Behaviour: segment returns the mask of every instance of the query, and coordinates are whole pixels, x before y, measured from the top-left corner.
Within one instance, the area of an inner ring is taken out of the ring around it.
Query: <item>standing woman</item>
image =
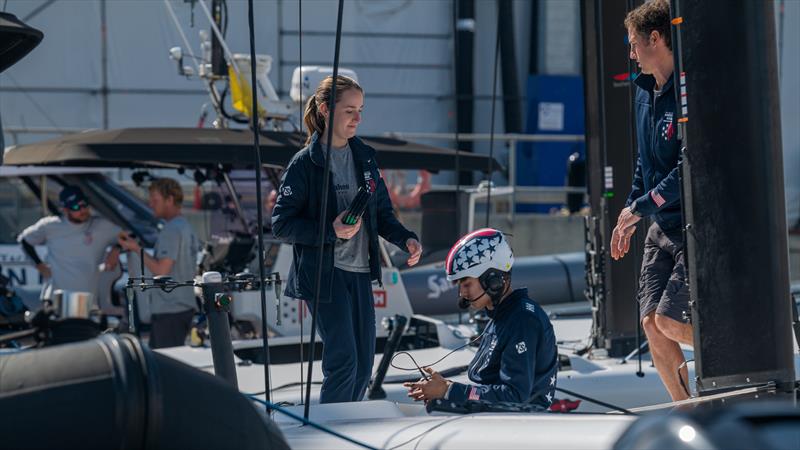
[[[272,217],[273,233],[275,237],[293,245],[293,260],[288,277],[285,295],[306,301],[309,307],[313,307],[319,249],[318,236],[320,219],[327,223],[323,255],[317,326],[323,345],[322,367],[324,376],[320,397],[320,403],[360,401],[366,391],[373,367],[376,329],[372,282],[382,283],[378,242],[379,236],[410,253],[407,265],[412,266],[418,262],[422,249],[416,235],[404,227],[395,216],[387,190],[375,160],[375,150],[355,136],[361,118],[364,97],[362,88],[351,78],[338,76],[336,80],[336,94],[330,158],[331,182],[328,191],[328,205],[326,217],[321,217],[327,129],[333,77],[324,78],[306,105],[304,119],[309,135],[305,147],[294,156],[284,171]],[[353,225],[343,224],[341,220],[361,186],[372,193],[363,217]]]

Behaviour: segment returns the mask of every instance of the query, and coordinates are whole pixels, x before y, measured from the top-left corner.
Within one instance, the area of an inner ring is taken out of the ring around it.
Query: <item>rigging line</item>
[[[56,2],[56,0],[48,0],[32,11],[26,16],[22,20],[22,22],[27,22],[35,17]],[[5,11],[5,5],[4,8]]]
[[[491,190],[494,147],[495,119],[497,92],[497,72],[499,57],[500,33],[500,24],[501,16],[498,9],[497,14],[496,39],[493,72],[492,100],[490,129],[490,136],[489,149],[487,194],[486,219],[485,225],[488,229],[491,210]]]
[[[314,346],[316,335],[316,322],[319,306],[324,253],[325,247],[324,243],[326,234],[328,198],[330,179],[330,168],[331,162],[330,153],[332,145],[336,98],[336,88],[338,76],[342,30],[343,0],[339,0],[338,4],[337,23],[334,54],[331,94],[328,105],[328,120],[327,129],[323,132],[327,133],[327,143],[318,142],[311,145],[325,145],[324,158],[325,162],[324,167],[321,207],[318,237],[317,242],[319,246],[317,264],[314,303],[312,315],[311,337],[309,343],[309,357],[307,372],[306,393],[304,409],[304,417],[307,421],[309,416],[310,396],[310,389],[313,371],[313,364]]]
[[[779,77],[779,82],[783,79],[783,75],[784,47],[784,32],[785,28],[784,24],[785,8],[785,0],[780,0],[779,7],[778,39],[778,55]]]
[[[302,37],[303,33],[302,22],[302,0],[298,0],[298,30],[299,52],[298,58],[299,60],[300,75],[299,86],[300,120],[300,133],[303,133],[304,118],[303,116],[304,112],[303,95],[303,68],[302,45],[303,40]]]
[[[635,89],[633,73],[635,73],[636,65],[632,59],[628,59],[628,91],[629,123],[636,123],[636,114],[633,106],[635,98]],[[642,370],[642,336],[641,311],[638,302],[633,302],[633,306],[636,311],[637,323],[636,348],[639,349],[637,356],[637,369],[636,374],[639,378],[646,376]],[[634,150],[633,157],[628,159],[629,165],[630,173],[634,174],[636,162],[637,150],[635,131],[631,128],[628,136],[630,148]],[[640,241],[637,237],[638,231],[631,238],[633,241],[633,247],[634,255],[642,255],[642,250],[640,247]],[[639,285],[639,278],[636,271],[632,272],[634,290],[638,293]],[[634,0],[628,0],[626,13],[634,9],[635,5]],[[645,221],[642,221],[642,225],[645,225]],[[638,227],[638,224],[634,225]],[[635,257],[640,258],[640,256]]]
[[[164,3],[167,10],[188,52],[193,50],[186,36],[183,31],[182,27],[171,5],[170,0],[164,0]],[[195,67],[196,72],[199,76],[199,67],[196,58],[198,57],[193,57],[192,61]]]
[[[566,389],[556,387],[555,390],[595,404],[614,410],[621,412],[627,415],[637,415],[629,410],[618,406],[595,399]]]
[[[299,416],[287,410],[280,406],[253,396],[249,396],[251,400],[265,405],[267,409],[271,409],[281,413],[306,425],[308,425],[321,431],[361,447],[371,450],[378,450],[377,448],[337,432],[327,427]],[[253,0],[247,0],[251,2]]]
[[[53,119],[47,112],[32,96],[26,89],[20,86],[20,85],[12,75],[7,72],[5,72],[7,78],[16,86],[18,91],[22,93],[31,103],[34,107],[50,124],[58,132],[63,134],[67,134],[68,132],[57,125]]]
[[[302,44],[303,40],[302,35],[302,0],[298,0],[298,33],[299,53],[298,57],[299,61],[300,74],[299,85],[299,102],[300,108],[299,119],[299,131],[302,136],[303,133],[304,117],[303,88],[303,71]],[[300,374],[300,403],[303,404],[303,394],[304,380],[303,375],[304,357],[303,353],[304,341],[304,332],[305,302],[298,300],[298,304],[300,327],[300,344],[299,348]]]
[[[458,53],[459,49],[458,40],[458,0],[453,0],[452,11],[453,33],[454,50],[453,59],[453,79],[455,93],[454,97],[455,141],[455,168],[456,186],[455,190],[456,202],[456,221],[456,235],[461,236],[461,218],[460,185],[460,178],[461,174],[460,165],[459,103],[458,80]],[[459,324],[463,315],[459,312]]]
[[[178,32],[183,43],[186,48],[187,52],[191,52],[192,48],[173,9],[169,0],[163,0],[170,17]],[[215,91],[211,82],[203,83],[203,84],[215,104],[215,110],[219,113],[223,106],[216,91]],[[195,72],[199,78],[200,70],[198,61],[203,59],[192,54],[187,54],[190,58],[195,68]]]
[[[469,415],[460,415],[443,421],[423,431],[411,438],[405,441],[391,447],[383,447],[387,450],[396,450],[405,446],[416,440],[418,441],[413,448],[416,450],[422,441],[428,434],[437,429],[453,422],[461,420]],[[386,444],[390,443],[388,441],[394,436],[390,436],[387,440]],[[395,435],[399,434],[396,431]]]
[[[248,0],[248,17],[250,60],[251,92],[251,125],[253,134],[256,165],[256,202],[258,237],[258,253],[259,279],[262,321],[262,337],[264,360],[265,397],[268,402],[271,398],[270,369],[270,357],[268,341],[266,296],[264,257],[263,204],[262,193],[262,162],[259,139],[260,135],[256,79],[256,61],[254,27],[254,11],[253,0]],[[271,409],[267,404],[267,414]],[[231,64],[236,65],[232,59]]]

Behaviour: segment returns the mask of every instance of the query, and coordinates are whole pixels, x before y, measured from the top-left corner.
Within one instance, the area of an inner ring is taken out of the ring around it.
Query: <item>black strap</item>
[[[25,254],[37,265],[41,264],[42,262],[35,249],[30,243],[23,239],[20,243]]]

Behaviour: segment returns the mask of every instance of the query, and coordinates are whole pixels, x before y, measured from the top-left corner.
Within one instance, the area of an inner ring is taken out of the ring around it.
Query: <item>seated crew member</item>
[[[413,399],[427,401],[441,398],[454,401],[479,400],[498,402],[532,403],[548,408],[553,400],[558,368],[558,356],[553,328],[547,315],[536,302],[528,298],[527,288],[511,290],[512,251],[503,234],[498,230],[487,228],[475,231],[461,238],[451,249],[446,260],[447,279],[459,283],[460,306],[486,310],[491,319],[482,338],[480,346],[468,369],[468,376],[476,385],[464,384],[448,380],[429,367],[424,368],[430,375],[430,379],[404,384]]]

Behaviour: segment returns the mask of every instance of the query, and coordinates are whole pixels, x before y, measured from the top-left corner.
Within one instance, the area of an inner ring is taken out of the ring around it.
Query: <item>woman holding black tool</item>
[[[318,232],[322,199],[326,148],[330,147],[331,182],[328,191],[329,195],[325,231],[317,327],[324,345],[322,364],[324,378],[320,395],[321,403],[359,401],[364,396],[372,371],[375,346],[375,319],[372,281],[382,282],[378,236],[411,253],[407,265],[412,266],[418,262],[422,249],[416,235],[404,227],[396,218],[384,182],[379,173],[374,150],[355,136],[363,108],[363,89],[352,78],[337,76],[336,81],[336,96],[330,146],[327,141],[328,106],[333,88],[333,77],[324,79],[306,105],[304,119],[308,132],[307,146],[293,157],[284,172],[272,216],[274,237],[294,245],[293,262],[289,272],[286,296],[304,300],[312,308],[315,290],[315,276],[319,251]]]

